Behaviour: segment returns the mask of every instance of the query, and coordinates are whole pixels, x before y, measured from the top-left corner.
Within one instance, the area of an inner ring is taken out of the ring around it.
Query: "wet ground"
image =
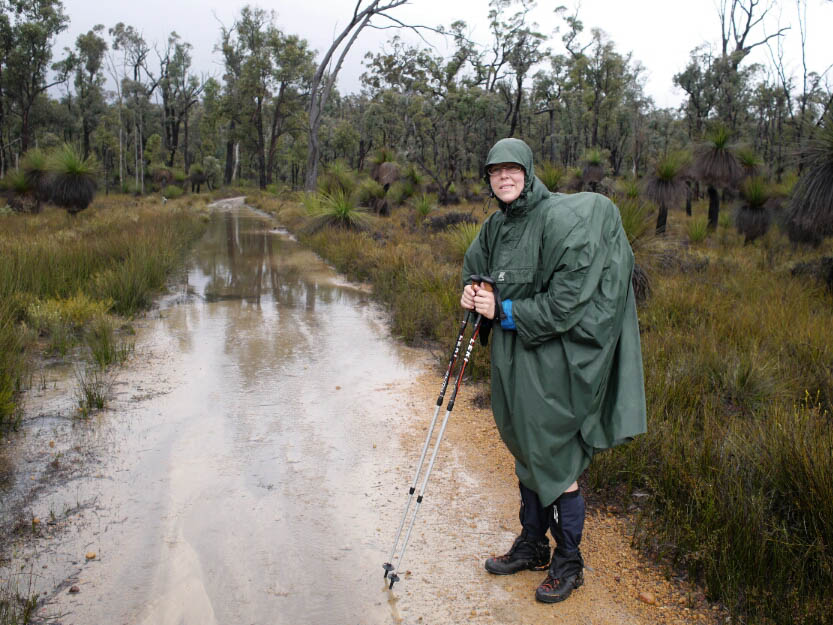
[[[531,599],[541,572],[494,579],[482,569],[483,557],[505,550],[516,533],[516,492],[509,459],[500,445],[488,414],[463,397],[455,410],[403,563],[400,581],[391,592],[383,580],[382,563],[388,558],[440,381],[427,354],[401,347],[389,338],[384,317],[361,287],[348,284],[267,218],[233,201],[220,204],[206,234],[174,290],[148,318],[137,321],[136,350],[129,364],[115,375],[109,407],[86,422],[74,419],[73,370],[61,367],[44,373],[28,396],[25,433],[8,443],[0,467],[3,523],[16,526],[0,580],[43,595],[37,618],[56,624],[309,624],[594,623],[704,622],[709,612],[686,612],[698,602],[689,589],[662,588],[662,573],[639,561],[629,548],[622,523],[600,510],[588,517],[587,584],[562,606],[539,606]],[[640,590],[654,591],[655,606],[637,599]]]

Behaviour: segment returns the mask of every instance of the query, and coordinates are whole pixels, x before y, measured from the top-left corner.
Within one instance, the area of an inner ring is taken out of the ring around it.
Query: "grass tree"
[[[354,197],[342,189],[338,189],[330,193],[306,193],[303,201],[307,219],[305,230],[311,234],[319,231],[327,227],[341,229],[362,231],[367,230],[371,222],[371,218],[366,208],[359,207]]]
[[[802,173],[793,190],[786,219],[789,238],[795,242],[803,242],[818,245],[824,237],[833,235],[833,114],[828,114],[823,127],[804,153]]]
[[[738,232],[744,235],[746,244],[762,236],[768,231],[771,221],[770,200],[772,195],[765,180],[761,177],[757,176],[748,178],[741,184],[740,191],[742,201],[739,205],[735,217],[735,222]]]
[[[51,189],[51,198],[53,203],[66,209],[71,216],[87,208],[93,199],[97,188],[96,179],[96,167],[92,157],[84,159],[73,146],[66,144],[53,155],[50,168],[52,172]]]
[[[665,234],[666,228],[668,211],[669,207],[682,201],[685,196],[686,190],[684,175],[686,164],[684,157],[677,153],[669,153],[656,161],[652,173],[645,183],[645,192],[648,198],[658,205],[658,215],[656,225],[656,234]]]
[[[744,178],[747,179],[761,174],[764,164],[762,159],[753,148],[746,146],[741,146],[736,151],[736,155],[738,162],[742,169]]]
[[[730,135],[728,129],[723,126],[716,126],[706,137],[706,142],[699,148],[695,163],[695,169],[696,177],[707,185],[707,194],[709,198],[708,220],[709,228],[713,230],[717,228],[720,206],[720,197],[719,190],[730,187],[744,175],[742,168],[729,143]]]
[[[536,168],[536,174],[538,177],[551,192],[557,192],[562,184],[565,177],[565,170],[550,161],[542,161]]]
[[[584,153],[583,160],[583,167],[581,175],[582,184],[584,188],[594,192],[598,190],[599,186],[605,175],[605,154],[598,148],[591,148]]]
[[[21,167],[28,191],[35,200],[35,206],[32,212],[40,212],[42,202],[48,201],[51,194],[49,162],[46,154],[39,149],[35,148],[28,151],[22,160]]]

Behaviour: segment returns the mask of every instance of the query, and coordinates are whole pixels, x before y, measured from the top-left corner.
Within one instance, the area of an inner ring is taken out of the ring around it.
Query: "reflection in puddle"
[[[216,213],[181,282],[155,313],[139,323],[135,358],[119,375],[112,403],[94,424],[73,424],[64,418],[68,379],[28,399],[31,412],[56,416],[33,424],[21,448],[36,446],[44,463],[60,451],[79,446],[89,458],[61,483],[45,483],[34,497],[15,500],[26,515],[55,519],[56,531],[48,532],[24,555],[38,590],[53,594],[42,615],[57,617],[64,623],[401,623],[395,598],[381,590],[380,564],[391,524],[381,480],[398,451],[390,433],[393,423],[405,417],[401,390],[414,374],[417,362],[386,338],[384,320],[360,289],[348,287],[319,259],[249,208],[229,207]],[[44,446],[46,440],[58,440],[57,451]],[[65,592],[72,583],[80,592]]]

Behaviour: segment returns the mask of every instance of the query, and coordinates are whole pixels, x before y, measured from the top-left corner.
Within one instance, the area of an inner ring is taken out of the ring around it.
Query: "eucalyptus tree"
[[[370,25],[372,17],[380,16],[385,18],[396,26],[408,27],[390,15],[389,11],[407,3],[407,0],[371,0],[366,6],[362,7],[363,0],[358,0],[353,11],[353,15],[348,23],[338,34],[319,62],[312,77],[308,109],[309,117],[309,137],[305,187],[309,191],[315,190],[317,181],[320,149],[318,133],[322,122],[322,116],[346,56],[362,30]]]
[[[634,140],[635,128],[645,124],[650,103],[643,93],[641,65],[632,62],[630,55],[621,55],[603,31],[593,28],[589,42],[579,43],[583,25],[577,16],[568,16],[569,32],[562,37],[569,54],[552,56],[549,69],[539,71],[536,75],[533,95],[539,112],[549,112],[551,117],[550,128],[545,131],[550,138],[550,153],[554,154],[556,141],[560,139],[562,164],[570,166],[577,164],[584,153],[591,148],[598,147],[606,152],[614,174],[619,174],[627,156],[642,149]]]
[[[132,118],[135,187],[137,192],[144,194],[144,120],[148,113],[150,97],[156,86],[147,71],[147,64],[150,48],[140,32],[132,26],[120,22],[108,30],[112,40],[112,50],[121,53],[121,65],[120,70],[115,59],[111,59],[111,68],[118,82],[118,98],[120,104],[127,102],[127,109]]]
[[[234,27],[227,29],[222,26],[220,48],[224,61],[224,89],[216,110],[216,117],[218,121],[223,118],[226,124],[225,137],[225,150],[224,183],[229,184],[234,180],[238,172],[240,139],[244,134],[241,127],[243,120],[242,106],[244,98],[240,88],[244,50],[244,44],[235,35]]]
[[[566,64],[566,58],[562,55],[550,56],[551,71],[539,70],[534,76],[531,95],[535,115],[547,114],[548,118],[547,135],[542,137],[541,145],[543,154],[547,154],[550,162],[555,164],[557,156],[556,114],[561,112],[562,108],[561,101],[561,93],[565,83],[564,75]]]
[[[14,46],[14,40],[11,22],[7,13],[5,0],[0,0],[0,177],[5,175],[11,155],[7,153],[8,142],[7,138],[10,134],[7,121],[8,106],[6,100],[6,88],[4,76],[8,63],[8,58]]]
[[[164,146],[167,152],[167,165],[173,168],[180,145],[180,131],[184,126],[183,149],[183,164],[187,174],[190,165],[189,144],[189,116],[193,107],[199,102],[199,98],[205,86],[205,81],[190,72],[191,62],[191,44],[184,42],[176,32],[170,32],[164,53],[158,54],[159,58],[160,71],[157,83],[162,102],[164,135],[163,133]]]
[[[403,44],[396,37],[387,54],[381,53],[368,57],[365,85],[369,88],[372,103],[368,109],[377,130],[385,129],[380,139],[383,146],[395,148],[409,160],[416,163],[432,182],[442,203],[450,199],[452,185],[461,182],[470,170],[476,170],[489,145],[499,136],[506,136],[507,125],[499,121],[503,105],[499,96],[474,83],[465,75],[460,48],[448,59],[433,55],[430,51]]]
[[[521,27],[517,29],[514,35],[510,52],[507,61],[514,74],[515,91],[514,98],[510,107],[511,117],[509,136],[514,136],[520,119],[520,114],[524,93],[524,83],[529,71],[551,53],[548,48],[543,50],[542,46],[546,39],[543,34],[533,30],[537,25],[526,25],[525,20],[526,13],[535,6],[535,2],[529,3],[522,0],[523,10],[518,13],[523,16],[523,22]]]
[[[78,36],[73,49],[66,49],[67,56],[58,65],[66,75],[74,75],[75,96],[74,101],[80,117],[82,144],[82,159],[88,159],[91,147],[91,137],[106,106],[103,88],[104,84],[103,65],[108,44],[100,35],[105,29],[100,23],[84,34]],[[71,101],[70,94],[67,99]]]
[[[703,45],[690,52],[689,62],[684,70],[673,77],[674,84],[683,90],[687,95],[687,99],[683,107],[683,111],[687,122],[689,140],[699,140],[704,134],[706,123],[716,103],[717,94],[712,77],[712,65],[714,61],[710,50]]]
[[[239,72],[234,78],[241,95],[240,104],[253,127],[253,146],[257,169],[259,187],[264,188],[273,178],[278,140],[287,132],[299,133],[302,125],[296,122],[307,101],[313,69],[313,53],[304,39],[283,33],[275,24],[275,14],[255,7],[245,6],[232,30],[225,37],[224,48],[229,50],[228,60],[237,64],[230,70]]]
[[[64,81],[64,75],[50,82],[48,76],[53,53],[52,46],[55,37],[68,27],[69,18],[65,15],[63,4],[58,0],[3,0],[0,8],[3,18],[0,27],[2,57],[0,57],[0,80],[2,84],[2,92],[11,106],[9,112],[19,119],[19,136],[20,152],[25,153],[29,148],[32,136],[31,115],[34,104],[51,87]]]

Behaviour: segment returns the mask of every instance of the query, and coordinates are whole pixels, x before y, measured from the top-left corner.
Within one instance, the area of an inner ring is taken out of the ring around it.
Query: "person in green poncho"
[[[484,172],[501,209],[490,216],[464,256],[462,306],[481,314],[491,325],[491,403],[498,431],[515,459],[521,499],[519,516],[522,530],[508,553],[485,561],[488,572],[503,575],[529,569],[549,572],[535,592],[536,600],[552,603],[564,600],[583,583],[584,564],[580,549],[586,507],[577,482],[595,453],[624,442],[647,430],[641,351],[635,301],[631,280],[634,258],[615,205],[607,198],[596,193],[552,194],[534,174],[532,151],[524,141],[511,138],[498,141],[488,154]],[[496,294],[471,283],[471,275],[490,276],[496,283]],[[547,532],[548,528],[556,544],[551,556]]]

